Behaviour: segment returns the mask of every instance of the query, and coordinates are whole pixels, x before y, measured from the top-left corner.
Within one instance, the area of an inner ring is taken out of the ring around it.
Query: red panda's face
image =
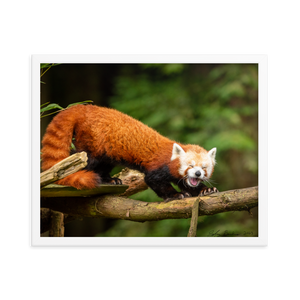
[[[183,178],[184,182],[191,187],[196,187],[202,182],[208,181],[212,174],[214,169],[215,163],[216,148],[211,149],[209,152],[204,149],[199,147],[196,152],[192,147],[190,150],[184,151],[178,144],[174,143],[172,155],[171,160],[176,159],[174,158],[179,158],[180,166],[178,172]]]

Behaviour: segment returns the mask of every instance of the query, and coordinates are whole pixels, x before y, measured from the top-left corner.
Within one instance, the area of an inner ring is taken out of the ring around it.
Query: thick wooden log
[[[80,170],[84,168],[87,164],[87,160],[88,160],[86,152],[81,152],[72,155],[68,157],[56,164],[54,166],[40,174],[40,186],[43,187],[58,180],[63,178]]]
[[[48,208],[41,208],[40,213],[40,232],[43,233],[49,230],[51,226],[51,210]]]
[[[64,235],[64,214],[60,212],[51,210],[51,223],[49,232],[49,236],[52,237],[63,237]]]

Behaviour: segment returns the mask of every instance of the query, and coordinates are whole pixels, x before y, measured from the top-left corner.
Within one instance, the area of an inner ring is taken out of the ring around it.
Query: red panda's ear
[[[177,158],[185,154],[185,152],[178,144],[174,143],[173,146],[172,154],[171,158],[171,162],[172,161]]]
[[[208,154],[211,158],[214,164],[215,164],[215,158],[217,150],[217,148],[212,148],[208,153]]]

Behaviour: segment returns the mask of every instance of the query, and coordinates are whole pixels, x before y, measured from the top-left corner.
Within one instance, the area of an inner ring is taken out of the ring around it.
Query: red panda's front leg
[[[177,199],[181,199],[192,196],[189,194],[184,192],[180,192],[176,191],[170,183],[174,181],[174,179],[171,175],[167,166],[146,173],[145,176],[144,180],[149,187],[160,197],[166,202]]]
[[[179,192],[174,189],[170,183],[154,182],[150,182],[146,180],[145,181],[150,188],[160,197],[165,201],[163,202],[168,202],[172,200],[179,199],[181,199],[192,196],[190,194],[186,193]]]

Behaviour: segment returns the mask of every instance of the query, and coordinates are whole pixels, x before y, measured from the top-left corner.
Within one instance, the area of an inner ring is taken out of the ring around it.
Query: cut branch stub
[[[148,187],[144,180],[144,174],[136,170],[125,168],[119,173],[114,176],[122,180],[122,183],[129,186],[127,190],[119,196],[121,196],[128,197],[132,195],[145,190],[149,188]]]
[[[40,186],[43,187],[58,180],[63,178],[76,172],[86,167],[88,158],[87,157],[87,153],[85,152],[81,152],[72,155],[64,159],[49,169],[40,174]]]

